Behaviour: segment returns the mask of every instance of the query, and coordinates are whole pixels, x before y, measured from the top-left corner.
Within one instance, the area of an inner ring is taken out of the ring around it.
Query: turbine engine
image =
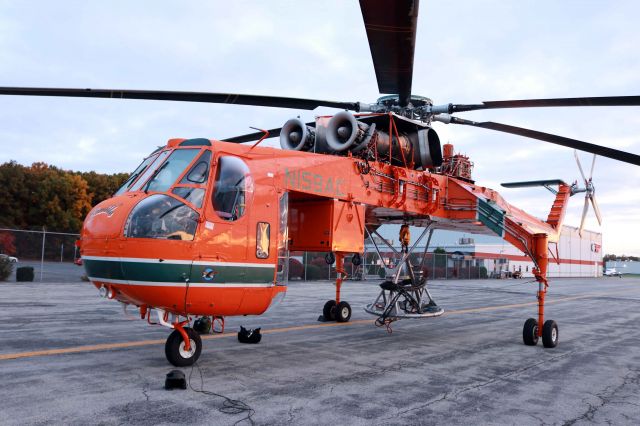
[[[283,126],[280,137],[281,148],[286,149],[340,155],[366,156],[375,150],[380,161],[388,161],[391,156],[391,164],[399,166],[412,166],[416,169],[439,167],[443,161],[440,141],[436,132],[430,127],[419,125],[409,121],[400,121],[400,117],[395,116],[397,136],[389,128],[389,116],[367,117],[367,122],[358,120],[353,114],[343,111],[329,119],[322,117],[317,119],[315,129],[304,123],[299,119],[290,119]]]
[[[288,120],[281,129],[280,138],[281,149],[301,151],[313,151],[315,143],[315,130],[303,122],[298,118],[294,118]]]

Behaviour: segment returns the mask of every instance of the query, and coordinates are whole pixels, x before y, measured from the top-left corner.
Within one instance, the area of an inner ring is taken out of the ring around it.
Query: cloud
[[[205,1],[182,3],[170,1],[41,2],[0,2],[0,83],[4,86],[102,87],[233,92],[370,102],[378,98],[377,87],[359,7],[356,1],[298,2]],[[475,103],[483,100],[606,95],[636,95],[640,93],[640,59],[635,22],[640,10],[637,1],[619,1],[603,7],[601,3],[572,0],[507,3],[496,0],[463,0],[455,2],[422,2],[415,56],[414,93],[432,97],[436,103]],[[251,131],[248,126],[272,128],[299,114],[304,121],[336,110],[305,111],[165,102],[0,97],[0,161],[16,160],[25,164],[40,160],[72,169],[118,172],[132,170],[145,155],[174,136],[222,138]],[[559,177],[570,183],[579,177],[572,150],[525,138],[462,126],[435,124],[443,142],[450,142],[474,161],[477,183],[499,189],[510,202],[544,218],[554,198],[545,189],[503,190],[499,182]],[[460,116],[476,120],[489,120],[559,134],[640,154],[640,115],[635,107],[618,108],[567,108],[478,111]],[[594,174],[597,193],[607,224],[602,227],[610,251],[633,246],[628,235],[640,229],[640,220],[634,213],[635,187],[640,180],[639,168],[599,157]],[[571,200],[567,222],[577,226],[583,205],[580,196]],[[590,164],[590,154],[581,156],[584,167]]]

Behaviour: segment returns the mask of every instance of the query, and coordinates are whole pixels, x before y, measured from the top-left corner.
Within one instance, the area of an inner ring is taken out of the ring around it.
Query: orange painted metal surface
[[[160,153],[164,159],[183,149],[198,149],[198,153],[166,190],[144,192],[144,186],[135,184],[137,188],[100,203],[88,214],[81,236],[81,253],[90,279],[97,287],[109,286],[117,300],[150,309],[157,308],[179,315],[207,315],[218,316],[259,314],[267,310],[276,296],[286,291],[286,287],[277,282],[278,235],[288,235],[278,228],[282,222],[279,201],[283,194],[289,193],[288,233],[289,249],[354,253],[363,251],[365,226],[375,227],[387,223],[408,224],[476,233],[497,234],[532,258],[537,265],[539,280],[545,280],[548,243],[557,241],[568,198],[568,188],[561,187],[548,219],[543,221],[509,204],[494,190],[432,170],[418,170],[356,158],[233,144],[211,140],[201,146],[182,146],[184,139],[172,139]],[[195,220],[192,232],[175,232],[164,238],[146,238],[125,236],[133,222],[133,212],[153,197],[168,197],[167,204],[176,203],[187,206]],[[233,211],[223,212],[215,209],[217,173],[225,161],[244,165],[244,190],[240,202],[236,199]],[[211,157],[205,182],[184,182],[201,155],[209,152]],[[199,190],[202,197],[197,200],[182,196],[190,190]],[[262,223],[261,250],[256,249],[258,223]],[[453,156],[453,147],[445,145],[445,154]],[[263,246],[268,233],[268,252]]]
[[[291,202],[289,206],[289,248],[293,251],[321,251],[355,253],[362,253],[364,249],[364,206],[344,201],[329,199],[310,199]]]

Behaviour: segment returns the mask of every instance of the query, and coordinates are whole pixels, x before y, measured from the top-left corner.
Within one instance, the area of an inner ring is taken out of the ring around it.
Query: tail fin
[[[571,187],[564,183],[559,185],[554,202],[552,206],[547,219],[546,222],[551,225],[555,228],[561,227],[563,221],[568,203],[568,200],[571,195]]]

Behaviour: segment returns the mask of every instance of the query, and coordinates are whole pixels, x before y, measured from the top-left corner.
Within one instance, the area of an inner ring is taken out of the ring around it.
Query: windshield
[[[130,189],[137,179],[148,167],[157,157],[157,154],[152,154],[143,161],[135,170],[118,190],[114,195],[119,195],[125,192]]]
[[[180,149],[172,152],[166,162],[154,173],[146,184],[143,189],[146,191],[163,192],[167,191],[184,171],[187,166],[191,163],[200,150],[198,149]]]
[[[183,203],[172,197],[160,194],[154,194],[142,200],[132,211],[125,226],[125,236],[132,238],[150,238],[184,240],[193,240],[199,218],[198,213]]]
[[[140,190],[143,185],[155,171],[164,161],[171,152],[172,151],[162,151],[155,159],[150,166],[146,168],[143,173],[128,190],[131,191],[135,191]]]

